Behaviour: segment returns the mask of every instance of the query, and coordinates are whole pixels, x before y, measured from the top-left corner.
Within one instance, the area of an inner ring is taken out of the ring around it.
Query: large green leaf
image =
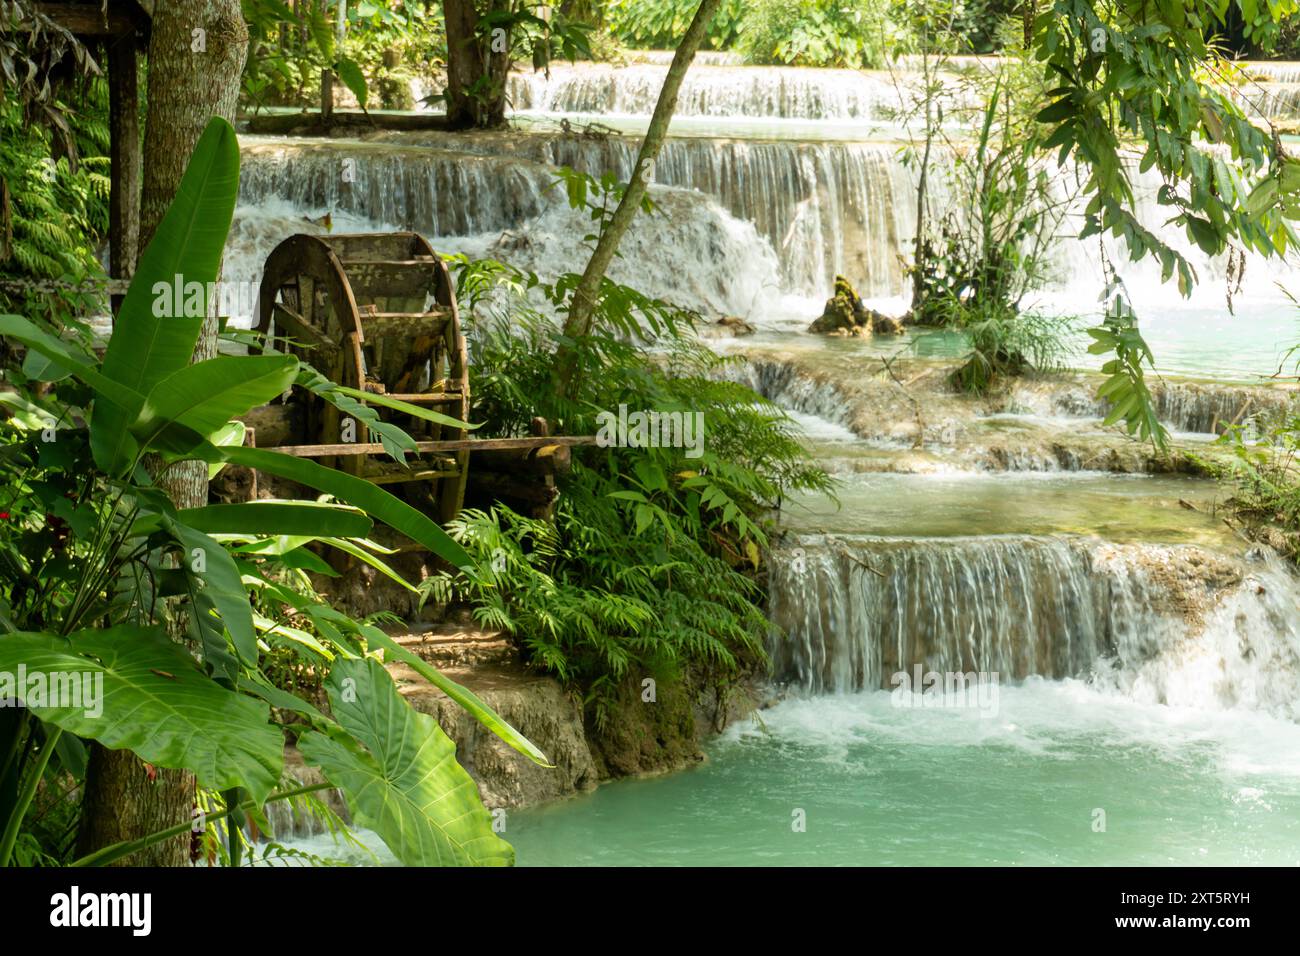
[[[355,509],[326,502],[260,500],[246,503],[213,504],[198,508],[183,509],[178,513],[181,520],[190,527],[208,534],[246,534],[270,536],[302,536],[313,538],[318,536],[363,537],[370,533],[374,523],[365,515]]]
[[[481,724],[516,750],[540,765],[548,768],[553,766],[541,750],[497,714],[468,689],[447,677],[417,655],[398,644],[392,637],[380,629],[371,625],[362,625],[360,630],[370,644],[385,649],[386,658],[401,660],[441,690],[476,719]]]
[[[457,429],[476,430],[480,425],[467,423],[456,418],[379,393],[368,392],[346,386],[335,385],[332,390],[346,396],[393,409],[423,420]]]
[[[257,645],[251,605],[238,566],[223,545],[199,531],[179,523],[168,522],[176,539],[183,549],[182,563],[187,575],[202,587],[204,593],[214,606],[241,660],[249,666],[257,663]],[[207,613],[200,609],[195,609],[194,613]]]
[[[280,395],[293,384],[299,364],[291,356],[265,355],[261,356],[221,356],[181,368],[162,379],[151,391],[137,421],[131,428],[143,447],[148,448],[153,438],[174,422],[206,437],[224,427],[233,418]]]
[[[129,749],[152,765],[193,770],[202,785],[215,789],[243,787],[260,803],[280,778],[283,761],[283,739],[280,730],[270,723],[268,705],[225,689],[198,670],[188,653],[158,629],[121,626],[108,629],[89,629],[73,633],[69,639],[32,631],[0,636],[0,672],[16,674],[21,664],[31,674],[64,674],[101,684],[102,715],[65,697],[62,707],[39,705],[28,695],[28,706],[34,715],[78,736],[94,739],[110,749]]]
[[[400,861],[409,866],[474,865],[511,865],[514,857],[513,848],[493,832],[491,818],[480,801],[474,781],[455,759],[455,746],[432,717],[414,711],[400,694],[382,665],[371,659],[338,661],[331,670],[328,690],[333,716],[354,741],[313,731],[300,737],[298,747],[307,761],[319,767],[330,781],[345,791],[357,821],[377,832]]]
[[[160,290],[198,284],[204,291],[217,277],[238,191],[239,153],[235,132],[226,120],[214,116],[198,140],[172,202],[142,256],[117,316],[102,366],[102,375],[147,396],[162,379],[189,364],[205,317],[182,314],[174,301],[170,310],[155,310]],[[121,474],[130,459],[128,427],[140,413],[140,406],[124,408],[115,405],[94,409],[91,437],[96,463],[109,474]],[[171,315],[158,315],[156,311],[172,311]]]
[[[338,470],[326,468],[312,461],[268,450],[245,447],[219,447],[203,443],[192,452],[193,456],[211,463],[224,462],[248,467],[304,484],[361,508],[369,515],[408,536],[435,554],[457,567],[470,572],[475,566],[469,554],[429,517],[370,482]]]
[[[72,350],[70,344],[49,334],[27,319],[13,315],[0,315],[0,337],[12,339],[61,366],[72,370],[75,375],[96,391],[99,397],[124,408],[139,408],[146,398],[137,391],[104,376],[88,356]]]
[[[366,109],[368,98],[368,90],[364,74],[356,62],[348,58],[344,57],[337,62],[335,69],[338,76],[356,97],[362,109]]]
[[[331,382],[310,366],[302,365],[296,383],[331,404],[340,411],[365,424],[368,429],[379,437],[387,452],[395,459],[405,464],[405,453],[417,451],[414,439],[394,423],[382,421],[374,409],[344,393],[341,387]]]

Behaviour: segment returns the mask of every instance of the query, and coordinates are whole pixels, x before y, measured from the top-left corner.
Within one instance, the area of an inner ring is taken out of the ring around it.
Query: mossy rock
[[[606,709],[604,723],[598,724],[593,708],[587,714],[587,734],[593,757],[604,778],[660,773],[680,768],[703,759],[699,746],[692,695],[681,680],[655,680],[653,700],[649,700],[640,679],[630,679],[621,685]]]
[[[898,334],[905,330],[900,320],[866,307],[847,279],[841,275],[836,275],[833,296],[827,301],[821,316],[810,325],[808,331],[818,334],[867,336],[874,334]]]

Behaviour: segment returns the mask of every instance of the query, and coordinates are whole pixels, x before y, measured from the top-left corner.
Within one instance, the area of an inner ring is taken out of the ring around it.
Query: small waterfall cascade
[[[269,834],[261,834],[263,841],[272,840],[280,843],[290,839],[299,840],[322,835],[330,832],[328,825],[319,816],[304,809],[295,809],[288,800],[280,800],[265,804],[264,811],[273,831]],[[342,790],[330,789],[317,794],[326,801],[331,810],[346,822],[350,819],[346,798]]]
[[[1154,381],[1150,387],[1158,416],[1167,427],[1176,432],[1198,434],[1222,434],[1231,426],[1242,426],[1248,435],[1278,422],[1290,415],[1300,414],[1300,390],[1202,382],[1165,381]],[[1110,404],[1096,398],[1094,390],[1081,383],[1074,387],[1030,381],[1017,384],[1008,403],[1007,411],[1026,411],[1043,416],[1095,418],[1105,416]]]
[[[1300,415],[1300,389],[1252,386],[1226,383],[1155,380],[1150,385],[1158,417],[1172,432],[1199,435],[1220,435],[1233,426],[1241,426],[1247,437],[1252,437],[1291,416]],[[816,359],[809,357],[800,362],[767,358],[751,358],[729,364],[726,374],[784,408],[851,427],[860,416],[853,415],[853,401],[861,401],[861,391],[876,382],[882,395],[877,404],[882,406],[897,398],[897,388],[887,376],[863,375],[853,382],[858,394],[850,398],[833,377],[816,373]],[[1096,397],[1096,381],[1050,379],[1021,379],[991,407],[995,414],[1029,414],[1045,419],[1097,419],[1105,417],[1111,404]],[[877,437],[874,432],[860,437]]]
[[[866,538],[805,535],[774,553],[770,580],[772,631],[769,646],[776,675],[807,694],[841,693],[890,687],[893,675],[920,667],[932,672],[997,674],[997,680],[1084,678],[1116,686],[1151,702],[1216,708],[1239,706],[1300,719],[1300,581],[1272,558],[1245,564],[1189,546],[1109,544],[1096,539],[1049,536],[993,536],[935,539]]]
[[[340,227],[363,230],[413,229],[431,237],[440,250],[500,258],[549,278],[570,270],[585,257],[582,237],[591,230],[587,212],[570,208],[550,166],[513,156],[484,155],[418,147],[398,147],[334,141],[305,147],[292,143],[252,140],[244,146],[239,208],[227,261],[227,278],[256,281],[264,257],[285,235],[314,228],[306,224],[328,212]],[[656,185],[651,192],[660,210],[629,233],[610,277],[706,314],[722,314],[761,319],[782,300],[780,272],[775,254],[750,223],[737,219],[698,191]]]
[[[894,71],[740,66],[732,56],[699,54],[681,89],[676,115],[894,124],[908,110],[920,87],[920,64],[915,57],[902,57]],[[513,110],[527,112],[650,116],[672,57],[668,51],[644,51],[630,64],[556,64],[548,71],[519,71],[508,77],[507,100]],[[1247,79],[1235,88],[1235,94],[1247,112],[1278,121],[1300,117],[1300,63],[1256,61],[1239,64]],[[978,105],[960,74],[996,70],[995,58],[952,57],[943,65],[946,89],[941,97],[946,113],[954,115]]]
[[[702,116],[845,121],[892,122],[907,101],[904,91],[915,85],[915,74],[906,73],[894,78],[888,72],[778,67],[747,67],[740,69],[702,64],[693,66],[682,83],[676,114],[680,116]],[[650,64],[612,65],[606,63],[553,68],[550,72],[512,72],[506,94],[512,109],[526,111],[647,116],[652,113],[667,72],[667,65]]]
[[[1250,111],[1270,120],[1292,120],[1300,118],[1300,63],[1284,61],[1260,61],[1240,65],[1249,79],[1239,87],[1238,96]]]
[[[652,173],[659,188],[687,190],[710,200],[691,206],[681,198],[668,210],[680,242],[686,233],[717,246],[724,231],[751,245],[741,259],[772,259],[762,280],[750,279],[749,296],[734,295],[737,276],[728,277],[732,291],[682,303],[751,318],[764,314],[755,302],[781,302],[783,309],[801,317],[814,314],[842,273],[868,300],[895,300],[907,294],[904,267],[917,228],[916,170],[907,160],[905,142],[891,137],[873,139],[867,123],[858,139],[822,141],[805,131],[794,137],[732,136],[680,136],[667,141]],[[635,136],[542,132],[443,137],[390,133],[376,141],[312,143],[249,139],[240,200],[252,207],[272,198],[295,207],[350,214],[384,227],[415,228],[434,238],[532,230],[562,197],[553,187],[555,168],[565,166],[598,175],[611,171],[620,182],[630,178],[640,140]],[[1127,265],[1127,256],[1109,236],[1102,244],[1073,241],[1078,219],[1074,210],[1062,212],[1048,253],[1046,298],[1057,297],[1067,309],[1095,300],[1102,281],[1101,248],[1120,266],[1136,300],[1163,304],[1168,290],[1154,261]],[[1157,202],[1159,181],[1134,169],[1138,217],[1189,258],[1206,287],[1223,281],[1226,260],[1206,257],[1179,229],[1164,225],[1168,211]],[[713,67],[707,75],[729,76],[770,98],[793,82],[785,74],[816,76],[828,71]],[[932,219],[956,208],[942,164],[931,178],[927,209]],[[1251,259],[1249,296],[1287,273],[1287,266]],[[596,71],[619,96],[630,96],[641,67]],[[1067,202],[1079,192],[1078,171],[1069,167],[1051,172],[1055,188]],[[557,69],[550,81],[513,73],[515,84],[577,82],[592,71]],[[543,107],[556,119],[583,104],[546,103]],[[727,117],[723,107],[704,101],[701,115]],[[673,233],[648,216],[646,229]],[[663,76],[646,74],[655,96]],[[687,218],[712,220],[699,228],[684,226]],[[719,209],[734,221],[719,226]],[[740,225],[752,228],[754,236],[741,236]],[[617,113],[606,104],[597,115]],[[755,108],[743,101],[736,110]]]
[[[900,161],[898,145],[889,143],[772,142],[683,138],[668,141],[655,165],[655,179],[660,183],[696,190],[711,197],[736,218],[752,223],[774,250],[780,262],[782,287],[790,293],[824,299],[831,291],[836,274],[849,275],[861,293],[872,298],[897,295],[905,283],[900,252],[907,248],[915,231],[914,174]],[[548,141],[545,161],[595,173],[610,169],[624,182],[631,174],[638,144],[628,139],[587,140],[568,138]]]

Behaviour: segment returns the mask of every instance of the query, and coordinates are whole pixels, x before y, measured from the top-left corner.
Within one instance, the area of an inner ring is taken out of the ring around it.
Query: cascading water
[[[1236,706],[1300,719],[1300,583],[1273,560],[1242,564],[1189,547],[1142,544],[1112,545],[1095,539],[1012,535],[938,539],[874,539],[807,536],[775,553],[771,574],[773,632],[769,645],[776,675],[810,694],[890,688],[892,676],[920,667],[933,672],[996,674],[1001,681],[1018,681],[1030,676],[1090,678],[1160,704],[1207,707]]]
[[[707,66],[694,67],[684,80],[678,99],[677,115],[685,116],[768,118],[845,121],[854,120],[883,123],[892,122],[907,103],[899,90],[916,86],[916,74],[904,74],[900,79],[881,72],[770,67],[739,70]],[[624,67],[602,64],[554,69],[549,75],[540,72],[511,74],[507,96],[513,108],[522,111],[649,116],[653,109],[666,74],[666,66],[636,64]]]
[[[848,72],[712,67],[698,78],[697,101],[711,127],[667,142],[652,173],[665,207],[663,216],[643,219],[633,236],[644,235],[651,269],[667,255],[722,271],[715,281],[669,266],[653,274],[659,294],[683,305],[784,327],[808,321],[830,293],[835,275],[843,274],[872,303],[891,312],[904,309],[907,284],[903,266],[916,228],[915,168],[904,157],[905,142],[892,133],[879,138],[871,122],[851,120],[854,135],[824,141],[803,127],[832,90],[879,89],[897,90],[879,77]],[[247,145],[242,214],[255,218],[267,197],[308,209],[368,219],[374,226],[418,228],[447,248],[481,253],[506,230],[545,238],[538,244],[517,238],[496,250],[499,256],[551,276],[567,267],[580,217],[567,212],[551,182],[557,165],[627,180],[640,142],[636,136],[540,131],[470,137],[386,134],[367,142],[337,141],[305,147],[284,141],[252,141]],[[1102,281],[1101,249],[1120,270],[1155,342],[1180,338],[1169,324],[1197,327],[1196,349],[1204,351],[1226,332],[1225,310],[1178,303],[1154,263],[1131,264],[1113,239],[1073,242],[1080,219],[1067,203],[1048,253],[1048,286],[1025,302],[1030,307],[1077,314],[1093,312]],[[564,90],[584,90],[597,81],[610,96],[636,99],[627,109],[635,117],[649,111],[663,69],[639,66],[616,70],[605,67],[555,67],[550,74],[517,74],[514,81],[547,108],[596,108],[600,103],[566,102]],[[1237,306],[1261,314],[1250,370],[1260,372],[1295,326],[1288,302],[1271,281],[1288,274],[1273,264],[1250,259],[1247,284],[1236,292]],[[1206,258],[1181,232],[1163,225],[1169,214],[1157,201],[1159,181],[1134,169],[1138,218],[1189,258],[1202,282],[1200,299],[1226,305],[1225,258]],[[935,218],[955,209],[942,163],[931,177],[928,214]],[[727,133],[724,117],[754,115],[766,101],[772,113],[769,129]],[[1061,198],[1072,202],[1081,190],[1077,170],[1066,168],[1052,173]],[[697,203],[661,188],[675,187],[713,200]],[[1172,360],[1193,357],[1175,347],[1160,350]],[[546,112],[554,121],[578,114]]]
[[[584,210],[571,210],[550,166],[516,159],[416,148],[394,148],[335,141],[306,148],[280,142],[251,140],[244,146],[240,201],[226,266],[226,278],[257,281],[261,262],[276,243],[294,232],[313,230],[309,222],[330,213],[336,230],[414,229],[432,238],[440,250],[501,258],[550,278],[572,269],[581,259],[591,220]],[[698,192],[657,186],[651,192],[661,212],[645,219],[627,236],[622,255],[610,269],[611,277],[704,313],[763,318],[781,298],[776,257],[750,224],[734,218]]]
[[[915,228],[915,172],[903,162],[897,113],[914,76],[727,65],[717,61],[692,68],[679,100],[678,119],[653,171],[659,215],[638,218],[612,271],[617,280],[706,313],[744,316],[760,326],[759,336],[724,346],[750,353],[727,373],[793,413],[824,466],[843,479],[839,511],[825,501],[789,500],[768,568],[774,705],[710,746],[713,759],[693,774],[613,785],[560,809],[512,813],[509,834],[522,862],[781,862],[785,863],[1300,862],[1300,581],[1265,549],[1247,550],[1218,517],[1221,490],[1205,479],[1115,476],[1105,469],[1144,472],[1146,452],[1101,428],[1095,380],[1071,373],[1023,381],[975,410],[926,378],[926,362],[952,361],[966,346],[942,337],[823,342],[801,333],[841,273],[874,302],[903,305],[905,257]],[[627,179],[666,68],[666,57],[647,55],[627,67],[579,66],[511,76],[510,99],[523,124],[511,132],[455,136],[401,133],[314,142],[245,138],[244,179],[226,275],[255,280],[262,256],[279,240],[329,212],[336,230],[416,228],[442,250],[497,257],[548,276],[580,267],[589,223],[552,184],[558,165]],[[1271,283],[1290,271],[1251,259],[1234,318],[1225,309],[1222,260],[1209,259],[1165,223],[1153,179],[1137,175],[1138,217],[1190,257],[1203,283],[1192,303],[1179,303],[1149,263],[1133,267],[1112,243],[1107,254],[1122,270],[1162,367],[1227,382],[1151,379],[1160,417],[1174,432],[1213,433],[1243,422],[1271,423],[1297,409],[1296,392],[1238,382],[1275,371],[1284,349],[1300,340],[1300,321]],[[1077,242],[1075,207],[1050,253],[1055,280],[1036,305],[1055,314],[1092,316],[1101,274],[1099,241]],[[895,675],[920,670],[997,675],[1000,698],[993,709],[902,707],[890,692]],[[1277,65],[1258,72],[1275,116],[1295,115],[1300,72]],[[1123,840],[1089,841],[1087,810],[1102,805],[1123,821]],[[813,824],[800,843],[788,841],[791,807],[808,809]],[[1080,185],[1071,169],[1053,171],[1061,196],[1073,199]],[[941,214],[954,205],[938,179],[929,212]],[[1209,818],[1222,828],[1186,836]],[[953,69],[984,69],[974,57]],[[922,355],[910,369],[899,354]]]

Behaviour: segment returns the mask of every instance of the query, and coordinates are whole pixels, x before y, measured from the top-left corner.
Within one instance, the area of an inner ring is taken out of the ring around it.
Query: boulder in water
[[[834,294],[827,302],[822,315],[810,325],[809,332],[820,334],[850,336],[868,336],[874,334],[897,334],[904,330],[900,320],[866,307],[845,276],[836,276]]]
[[[868,310],[871,316],[872,332],[877,335],[885,334],[890,335],[901,334],[905,331],[903,321],[896,317],[883,314],[874,310]]]

